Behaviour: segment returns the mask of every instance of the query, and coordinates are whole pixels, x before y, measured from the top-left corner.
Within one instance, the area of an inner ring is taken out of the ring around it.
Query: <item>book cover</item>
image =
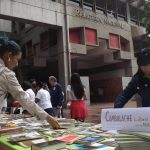
[[[72,143],[81,138],[82,138],[82,136],[72,135],[66,135],[68,136],[63,136],[56,139],[59,140],[69,143]]]
[[[56,140],[52,140],[54,141],[49,141],[36,144],[33,144],[32,146],[32,150],[55,150],[59,149],[64,148],[66,147],[66,143],[62,141]]]
[[[14,135],[9,136],[9,140],[12,142],[16,142],[28,140],[41,138],[41,135],[37,132],[32,132],[30,133],[22,133]]]
[[[88,136],[80,139],[74,142],[77,143],[78,143],[90,145],[99,141],[101,141],[105,139],[105,138],[101,136],[95,136],[97,135],[93,136]]]

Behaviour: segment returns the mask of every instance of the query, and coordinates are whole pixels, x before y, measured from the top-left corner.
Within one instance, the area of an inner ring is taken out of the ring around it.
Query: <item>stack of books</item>
[[[117,143],[120,150],[150,150],[150,133],[148,132],[134,132],[124,131],[120,131],[120,133],[115,136],[115,139]]]
[[[68,129],[76,127],[75,126],[75,120],[73,119],[59,118],[56,120],[59,122],[60,126],[60,128],[64,129]]]
[[[56,140],[52,140],[54,141],[49,141],[41,143],[35,144],[32,145],[32,150],[56,150],[61,149],[66,147],[66,143],[62,141]]]

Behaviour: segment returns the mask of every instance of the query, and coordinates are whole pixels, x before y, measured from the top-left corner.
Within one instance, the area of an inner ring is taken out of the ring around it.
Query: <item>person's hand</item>
[[[51,116],[49,114],[46,119],[49,124],[55,129],[61,128],[60,127],[60,126],[57,120]]]

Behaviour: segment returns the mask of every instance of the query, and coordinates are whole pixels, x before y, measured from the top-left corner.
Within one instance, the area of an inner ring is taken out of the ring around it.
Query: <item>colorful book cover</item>
[[[63,136],[55,139],[69,143],[72,143],[81,138],[82,138],[82,136],[72,135],[66,135],[68,136]]]
[[[78,143],[90,145],[99,141],[101,141],[105,139],[104,137],[95,135],[96,136],[88,136],[80,139],[75,142]]]

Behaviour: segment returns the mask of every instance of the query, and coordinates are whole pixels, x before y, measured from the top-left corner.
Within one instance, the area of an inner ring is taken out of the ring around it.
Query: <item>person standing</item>
[[[32,88],[32,86],[30,82],[26,81],[25,80],[22,84],[22,87],[25,92],[26,90],[26,92],[28,95],[30,100],[34,102],[35,100],[35,94]],[[29,114],[27,110],[23,110],[23,112],[21,113],[28,114]]]
[[[73,119],[77,119],[75,120],[80,121],[84,122],[86,117],[87,117],[88,113],[87,107],[85,102],[86,98],[85,94],[85,90],[80,78],[79,74],[78,73],[74,73],[73,75],[72,73],[71,80],[71,85],[68,85],[67,88],[67,101],[71,101],[70,109],[71,111],[71,118]]]
[[[38,81],[36,85],[37,87],[37,94],[35,98],[35,102],[46,112],[50,115],[54,116],[53,115],[53,111],[51,103],[51,98],[49,92],[47,90],[43,89],[43,83],[39,81]]]
[[[62,106],[64,97],[63,92],[61,86],[57,81],[57,80],[54,76],[50,76],[49,79],[50,86],[50,90],[48,91],[50,91],[52,106],[53,106],[53,110],[54,116],[59,117],[60,117],[61,114],[63,116],[62,110]]]
[[[2,101],[0,109],[0,113],[6,113],[7,109],[7,98],[6,98]]]
[[[28,94],[23,90],[16,77],[14,72],[12,70],[16,68],[18,65],[18,63],[21,58],[22,54],[20,46],[15,42],[10,40],[6,37],[2,36],[0,36],[0,106],[2,105],[2,101],[6,98],[7,93],[10,93],[14,99],[17,99],[22,106],[24,108],[32,114],[32,115],[37,117],[41,119],[42,120],[47,120],[50,125],[54,128],[58,128],[60,127],[56,119],[49,115],[44,111],[34,102],[30,101]]]

